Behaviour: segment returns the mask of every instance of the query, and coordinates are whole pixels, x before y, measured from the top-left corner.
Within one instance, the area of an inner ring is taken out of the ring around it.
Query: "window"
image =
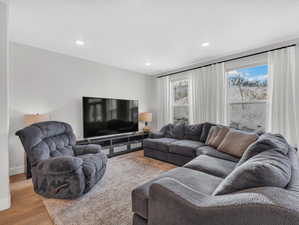
[[[268,69],[268,65],[259,65],[250,67],[227,71],[228,81],[228,114],[230,126],[240,129],[251,130],[264,130],[265,126],[267,106],[267,85]]]
[[[175,80],[171,81],[171,116],[174,124],[180,123],[182,122],[188,124],[191,122],[191,111],[190,90],[190,79],[184,78],[186,79]]]

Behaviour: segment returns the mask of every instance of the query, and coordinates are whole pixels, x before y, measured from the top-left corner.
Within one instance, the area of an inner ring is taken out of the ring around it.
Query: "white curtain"
[[[169,77],[167,76],[165,77],[159,78],[157,79],[158,95],[158,129],[160,129],[165,125],[171,122],[170,113],[170,84]]]
[[[227,79],[225,78],[224,63],[220,63],[198,69],[193,71],[192,77],[192,81],[193,113],[193,122],[195,123],[210,122],[223,124],[227,124],[227,107],[226,105]]]
[[[299,102],[298,93],[299,81],[295,74],[295,47],[291,47],[283,49],[269,52],[268,55],[269,72],[268,79],[268,98],[269,96],[268,107],[267,131],[275,133],[279,133],[285,136],[288,140],[290,144],[298,146],[298,142],[299,138],[298,133],[299,126],[298,121],[298,116]]]

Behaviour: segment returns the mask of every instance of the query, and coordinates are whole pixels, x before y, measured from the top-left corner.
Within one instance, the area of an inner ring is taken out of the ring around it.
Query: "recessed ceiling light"
[[[76,44],[79,46],[84,46],[85,44],[85,42],[81,40],[76,40]]]
[[[146,66],[150,66],[151,64],[151,62],[146,62],[145,64]]]
[[[211,45],[210,44],[209,42],[205,42],[204,43],[203,42],[201,46],[203,47],[207,47]]]

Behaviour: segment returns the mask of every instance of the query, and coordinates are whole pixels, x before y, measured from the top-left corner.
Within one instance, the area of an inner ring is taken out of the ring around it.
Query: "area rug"
[[[106,173],[103,179],[88,193],[79,199],[73,200],[69,200],[43,199],[43,202],[47,209],[52,220],[55,225],[132,225],[131,196],[132,190],[139,185],[151,179],[156,177],[164,171],[174,168],[171,165],[143,157],[140,151],[137,153],[133,153],[109,159]]]

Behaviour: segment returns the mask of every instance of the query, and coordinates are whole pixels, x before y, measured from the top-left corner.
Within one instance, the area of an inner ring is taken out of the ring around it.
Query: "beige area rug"
[[[156,177],[164,171],[174,168],[172,165],[155,160],[143,157],[143,151],[136,152],[109,159],[106,173],[101,181],[88,193],[79,199],[73,200],[42,199],[54,224],[59,225],[132,225],[131,196],[132,190],[139,185],[151,179]]]

